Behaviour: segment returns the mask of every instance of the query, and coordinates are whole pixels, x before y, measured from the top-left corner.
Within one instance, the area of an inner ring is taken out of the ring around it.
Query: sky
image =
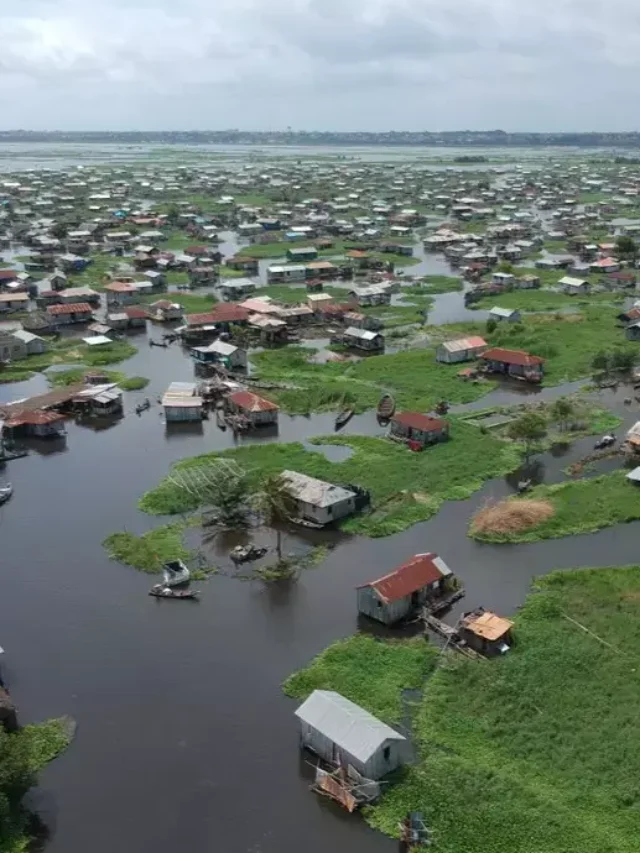
[[[442,130],[502,128],[509,131],[632,130],[640,128],[640,4],[634,0],[287,0],[20,0],[16,3],[0,0],[0,129],[73,130],[215,130],[231,128],[246,130]]]

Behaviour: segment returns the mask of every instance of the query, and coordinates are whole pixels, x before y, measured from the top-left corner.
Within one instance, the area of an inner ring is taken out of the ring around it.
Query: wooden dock
[[[466,642],[459,637],[457,625],[453,627],[439,619],[425,609],[423,612],[423,618],[425,625],[425,629],[429,629],[441,636],[446,640],[445,648],[451,647],[468,657],[472,659],[481,659],[482,656],[467,646]]]
[[[427,611],[432,615],[440,613],[451,607],[466,594],[464,587],[460,587],[449,594],[438,599],[431,603],[429,603],[425,609]]]

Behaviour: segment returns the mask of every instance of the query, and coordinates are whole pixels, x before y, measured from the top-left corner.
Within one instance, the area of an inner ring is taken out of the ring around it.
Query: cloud
[[[640,9],[630,0],[544,0],[528,5],[507,0],[212,0],[92,0],[23,0],[10,12],[0,10],[3,49],[0,58],[0,112],[3,127],[101,129],[202,127],[362,129],[496,127],[511,129],[631,129],[635,96],[640,80]]]

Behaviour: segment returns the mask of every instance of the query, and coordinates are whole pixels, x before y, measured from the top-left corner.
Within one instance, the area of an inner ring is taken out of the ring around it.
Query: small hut
[[[514,622],[481,608],[464,615],[459,628],[460,637],[465,641],[470,648],[487,656],[491,656],[505,653],[510,647],[512,641],[511,634]]]

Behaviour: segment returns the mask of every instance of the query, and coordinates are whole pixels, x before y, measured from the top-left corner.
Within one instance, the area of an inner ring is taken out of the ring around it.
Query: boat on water
[[[13,488],[11,484],[7,484],[6,486],[0,488],[0,505],[8,501],[11,497],[13,492]]]
[[[386,394],[381,397],[377,407],[377,415],[380,420],[389,420],[395,412],[396,405],[395,400],[392,395]]]
[[[335,430],[339,430],[353,417],[354,413],[354,409],[344,409],[336,416],[335,421]]]
[[[171,588],[183,585],[189,582],[190,578],[190,572],[187,566],[180,560],[168,561],[163,566],[163,584],[158,586]]]
[[[198,600],[199,594],[196,590],[184,589],[182,590],[169,587],[162,584],[157,584],[149,590],[149,595],[154,597],[165,598],[191,600]]]
[[[267,553],[267,547],[259,547],[252,545],[242,546],[240,545],[233,548],[230,553],[230,557],[233,562],[238,563],[251,561],[259,559]]]

